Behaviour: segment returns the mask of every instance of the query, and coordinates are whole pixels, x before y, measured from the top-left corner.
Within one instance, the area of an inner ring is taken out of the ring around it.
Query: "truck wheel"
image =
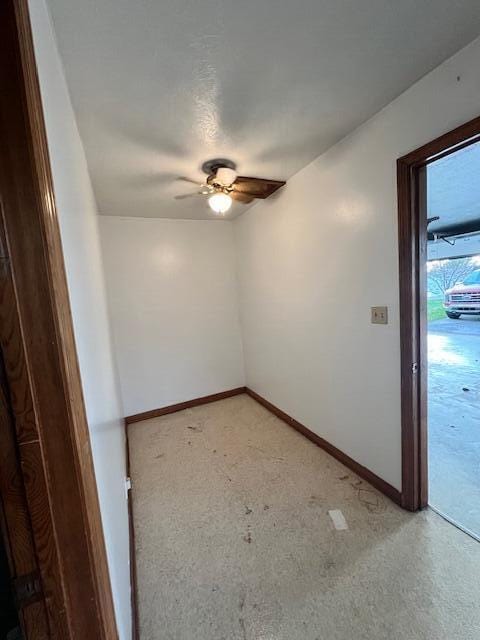
[[[461,315],[462,314],[454,312],[448,311],[446,311],[446,315],[451,319],[459,319]]]

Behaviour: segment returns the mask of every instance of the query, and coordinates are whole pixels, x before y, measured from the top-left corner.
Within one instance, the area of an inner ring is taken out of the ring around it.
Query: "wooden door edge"
[[[18,184],[10,187],[8,215],[4,218],[21,324],[25,338],[25,355],[31,378],[36,417],[38,423],[53,523],[65,590],[67,595],[65,616],[72,618],[71,630],[85,626],[85,611],[96,611],[91,622],[92,638],[114,640],[118,637],[89,436],[74,337],[58,220],[56,209],[40,90],[38,81],[27,0],[7,0],[3,10],[10,19],[2,28],[11,30],[10,37],[18,56],[18,67],[12,87],[12,96],[22,95],[24,111],[18,116],[25,124],[25,148],[29,156],[29,165],[20,179],[25,180],[26,187],[36,194],[35,204],[28,212],[24,209],[22,215],[31,217],[31,251],[27,251],[20,224],[14,218],[12,205]],[[39,338],[46,340],[50,350],[49,363],[57,373],[57,385],[53,392],[52,403],[58,405],[59,420],[64,419],[66,456],[71,456],[70,484],[75,487],[69,507],[83,523],[75,531],[70,546],[67,541],[68,519],[60,507],[66,496],[53,480],[50,473],[56,464],[51,430],[53,409],[49,416],[50,424],[43,414],[38,398],[43,372],[39,355],[46,345],[39,345],[38,329],[33,330],[34,319],[28,315],[30,291],[36,284],[26,278],[26,264],[35,260],[43,265],[38,277],[47,292],[40,314],[44,313],[50,333]],[[79,593],[80,587],[74,570],[75,538],[88,553],[79,554],[78,560],[89,577],[82,589],[85,607],[72,600],[72,593]],[[13,162],[8,148],[3,162]],[[3,99],[10,99],[9,93]]]

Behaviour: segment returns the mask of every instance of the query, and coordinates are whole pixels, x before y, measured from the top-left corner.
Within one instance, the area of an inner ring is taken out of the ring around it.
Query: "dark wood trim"
[[[131,594],[132,624],[132,640],[139,640],[139,621],[138,598],[137,572],[136,559],[135,534],[133,508],[132,490],[130,486],[128,490],[127,499],[129,530],[129,550],[130,572]],[[128,422],[124,419],[126,455],[126,474],[129,481],[130,479],[130,452],[128,430]]]
[[[418,187],[418,177],[416,171],[409,165],[401,160],[397,161],[398,206],[399,213],[398,230],[399,254],[399,281],[400,299],[401,383],[402,445],[402,505],[413,512],[422,506],[419,493],[422,456],[420,454],[420,417],[424,412],[421,405],[423,400],[421,392],[420,367],[424,359],[422,355],[422,338],[418,308],[420,297],[420,249],[418,240],[420,228],[417,203]]]
[[[132,493],[130,489],[128,492],[128,508],[129,530],[129,550],[130,570],[131,592],[132,625],[132,640],[139,640],[139,622],[138,599],[137,573],[136,562],[135,539],[135,534],[133,514],[133,508]]]
[[[246,393],[276,416],[321,448],[348,468],[373,486],[397,504],[401,505],[401,494],[398,490],[381,478],[318,435],[255,392],[247,387]]]
[[[398,161],[410,166],[416,166],[432,162],[452,153],[473,143],[480,140],[480,116],[469,121],[429,142],[401,157]]]
[[[400,307],[401,377],[402,447],[402,506],[413,512],[428,505],[428,466],[427,365],[426,276],[427,227],[426,218],[425,167],[432,162],[480,140],[480,116],[428,143],[397,160],[398,224]]]
[[[36,563],[35,567],[40,571],[50,627],[56,630],[60,638],[67,637],[57,630],[65,630],[66,620],[62,612],[64,608],[64,593],[53,524],[49,511],[46,473],[42,460],[41,443],[37,425],[22,332],[3,223],[3,209],[0,201],[0,243],[3,248],[0,263],[0,348],[5,370],[6,382],[14,428],[13,443],[8,443],[8,437],[3,424],[2,445],[8,458],[2,464],[3,471],[13,477],[13,459],[17,453],[21,471],[16,481],[16,496],[0,481],[0,491],[5,510],[6,526],[14,545],[20,541],[23,553],[29,548],[25,528],[25,520],[29,522]],[[28,573],[25,566],[18,565],[15,574]],[[26,514],[22,517],[21,495],[24,494]],[[25,638],[29,637],[28,623],[24,627]],[[5,407],[6,399],[2,403]]]
[[[204,404],[213,402],[237,395],[241,394],[246,392],[246,387],[239,387],[233,389],[209,395],[183,402],[148,411],[132,415],[125,418],[126,423],[129,424],[165,415]]]
[[[4,0],[0,6],[0,187],[7,256],[10,265],[15,295],[15,312],[18,316],[20,342],[7,341],[3,344],[10,395],[24,404],[12,401],[34,538],[44,585],[52,637],[59,639],[87,638],[91,640],[113,640],[118,639],[86,417],[76,351],[41,101],[28,10],[28,0]],[[23,368],[26,375],[15,374]]]

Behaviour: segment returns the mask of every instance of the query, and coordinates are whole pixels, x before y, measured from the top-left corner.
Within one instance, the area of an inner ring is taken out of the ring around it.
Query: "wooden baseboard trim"
[[[138,607],[137,574],[136,563],[135,540],[133,513],[131,490],[128,490],[128,515],[130,539],[129,546],[130,568],[131,590],[132,629],[132,640],[139,640],[139,618]]]
[[[125,418],[126,425],[141,421],[169,414],[189,408],[217,401],[230,397],[244,393],[246,393],[246,387],[240,387],[210,395],[209,395],[183,402],[148,411],[132,415]]]
[[[401,492],[381,478],[318,435],[255,392],[248,387],[244,390],[250,396],[276,416],[310,440],[363,479],[368,482],[398,505],[402,506],[402,501]]]
[[[128,524],[129,526],[129,550],[130,572],[131,600],[132,622],[132,640],[139,640],[139,620],[138,599],[137,576],[135,538],[134,522],[133,517],[133,509],[132,492],[130,487],[127,493]],[[128,431],[128,423],[124,419],[125,435],[126,459],[126,477],[130,480],[130,455]]]

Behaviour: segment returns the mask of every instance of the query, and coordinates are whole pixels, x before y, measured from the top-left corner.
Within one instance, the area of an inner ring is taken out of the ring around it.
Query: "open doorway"
[[[480,540],[480,270],[480,142],[476,142],[437,160],[428,165],[425,173],[427,184],[427,277],[426,282],[428,333],[428,447],[429,505],[442,515]]]
[[[480,117],[429,143],[398,160],[400,291],[402,370],[402,446],[403,456],[402,501],[404,506],[412,510],[430,506],[453,523],[474,536],[480,534],[480,439],[477,432],[480,415],[479,389],[480,335],[480,254],[480,189],[478,178],[480,166]]]

